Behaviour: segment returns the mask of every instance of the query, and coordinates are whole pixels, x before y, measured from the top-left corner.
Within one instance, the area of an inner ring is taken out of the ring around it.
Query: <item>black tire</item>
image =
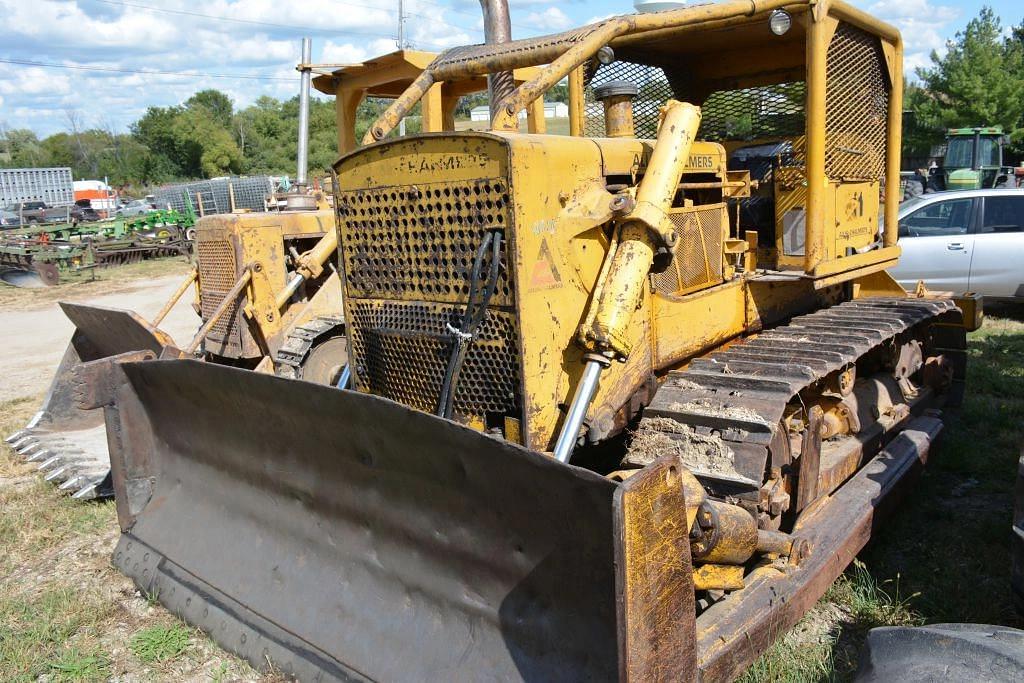
[[[971,624],[937,624],[921,627],[883,627],[872,629],[868,635],[855,679],[856,683],[882,683],[920,681],[948,681],[952,683],[974,683],[981,680],[990,683],[1009,683],[1020,680],[1019,674],[1024,666],[1024,631],[1002,626]]]

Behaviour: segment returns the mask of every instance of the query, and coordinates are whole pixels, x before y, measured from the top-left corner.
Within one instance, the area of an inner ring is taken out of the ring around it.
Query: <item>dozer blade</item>
[[[159,360],[112,365],[107,420],[121,535],[112,562],[144,591],[258,667],[273,666],[301,680],[732,680],[815,602],[866,542],[885,502],[925,458],[942,422],[920,417],[799,525],[800,557],[756,566],[744,587],[697,615],[687,521],[678,459],[662,457],[621,483],[379,397],[188,360]],[[190,429],[180,429],[180,415],[190,415]]]
[[[84,409],[78,406],[80,395],[89,388],[81,385],[80,368],[86,363],[127,353],[147,351],[156,356],[171,340],[165,333],[151,326],[133,311],[61,302],[60,306],[76,328],[39,410],[25,428],[6,438],[14,450],[30,461],[40,463],[46,478],[77,499],[112,496],[108,450],[102,410]]]
[[[694,600],[681,495],[642,522],[663,525],[654,547],[639,549],[655,533],[624,534],[621,510],[651,506],[645,497],[671,478],[654,466],[646,489],[644,476],[630,478],[638,497],[634,502],[625,486],[459,425],[378,397],[187,360],[122,364],[124,378],[115,389],[115,418],[124,448],[112,459],[121,535],[113,563],[161,602],[258,667],[274,666],[303,680],[605,680],[617,678],[622,657],[618,647],[619,613],[644,612],[678,645],[678,630],[691,629]],[[655,594],[622,598],[616,574],[617,555],[651,562],[637,569],[664,589]],[[669,673],[686,664],[686,651],[673,651]],[[190,415],[190,430],[179,428],[179,415]]]

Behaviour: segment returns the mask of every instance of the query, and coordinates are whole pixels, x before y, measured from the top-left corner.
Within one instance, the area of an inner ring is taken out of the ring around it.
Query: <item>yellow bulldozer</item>
[[[80,407],[105,410],[121,536],[112,561],[144,590],[233,652],[303,680],[732,680],[808,610],[859,551],[920,466],[942,428],[942,409],[958,404],[964,389],[965,331],[979,324],[975,298],[905,293],[885,271],[896,262],[903,48],[898,31],[840,0],[743,0],[612,18],[558,35],[450,49],[432,61],[371,127],[362,147],[339,158],[334,208],[348,359],[338,388],[180,358],[85,364],[98,377],[80,397]],[[492,130],[388,137],[418,101],[437,112],[448,88],[486,75],[491,81]],[[570,136],[519,133],[519,116],[565,78],[569,84]],[[509,71],[541,67],[518,85]]]

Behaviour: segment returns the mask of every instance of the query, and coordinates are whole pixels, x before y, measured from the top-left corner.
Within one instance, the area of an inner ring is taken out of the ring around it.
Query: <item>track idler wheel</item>
[[[342,371],[348,363],[347,338],[343,336],[337,336],[326,340],[318,344],[311,349],[301,368],[301,378],[307,381],[328,385],[335,386]]]

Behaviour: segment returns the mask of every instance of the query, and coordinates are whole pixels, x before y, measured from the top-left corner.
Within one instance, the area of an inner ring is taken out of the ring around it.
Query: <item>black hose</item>
[[[463,365],[470,345],[476,336],[480,325],[486,316],[487,308],[495,290],[500,271],[501,261],[502,233],[496,231],[487,233],[476,253],[471,276],[468,300],[458,328],[448,325],[448,329],[452,336],[452,348],[440,392],[436,412],[439,416],[450,419],[453,411],[454,397]],[[483,261],[488,249],[492,250],[487,281],[477,302],[477,297],[482,275]]]

